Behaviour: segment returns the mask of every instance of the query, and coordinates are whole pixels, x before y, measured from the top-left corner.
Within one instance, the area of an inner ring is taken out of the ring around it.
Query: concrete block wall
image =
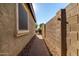
[[[77,3],[72,3],[68,5],[64,10],[65,11],[62,10],[57,12],[55,16],[56,17],[53,17],[50,21],[46,23],[46,35],[45,40],[50,51],[53,55],[64,55],[73,56],[77,55],[75,56],[79,55],[79,4]]]
[[[42,32],[42,36],[44,40],[46,36],[46,24],[42,24],[41,28]]]
[[[46,36],[45,41],[48,47],[50,52],[51,52],[52,55],[61,55],[61,19],[60,21],[61,17],[61,10],[60,10],[55,17],[53,17],[50,21],[46,23]]]
[[[17,37],[16,34],[17,36],[16,31],[17,33],[16,25],[17,27],[16,22],[16,16],[17,18],[16,13],[16,4],[14,3],[9,4],[11,3],[7,4],[9,3],[5,4],[7,3],[3,4],[5,3],[2,4],[1,2],[0,7],[0,55],[18,55],[18,54],[25,46],[25,45],[29,44],[28,43],[34,35],[35,33],[35,22],[28,8],[26,6],[27,11],[28,9],[29,17],[29,31],[27,34]]]
[[[68,29],[70,30],[67,30],[67,55],[75,56],[76,54],[76,56],[79,55],[79,51],[78,53],[79,49],[78,50],[79,46],[79,39],[78,41],[79,37],[79,17],[78,19],[79,15],[79,4],[77,3],[73,3],[69,5],[66,7],[66,15],[68,24],[66,25],[68,25],[67,28]],[[68,42],[69,42],[69,43],[68,44]]]

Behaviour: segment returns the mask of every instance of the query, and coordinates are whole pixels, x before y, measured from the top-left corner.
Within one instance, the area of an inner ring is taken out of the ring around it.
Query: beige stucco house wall
[[[26,5],[23,4],[23,6],[24,6],[28,13],[29,19],[29,32],[23,33],[21,33],[22,34],[24,35],[21,35],[20,36],[20,32],[18,37],[17,31],[18,33],[17,28],[17,16],[18,18],[17,13],[17,4],[13,3],[9,3],[5,4],[7,3],[3,4],[5,3],[2,4],[1,2],[0,7],[0,55],[18,55],[18,54],[25,46],[25,45],[29,44],[28,43],[35,34],[35,25],[34,16],[31,12],[28,6],[28,4],[24,4]]]

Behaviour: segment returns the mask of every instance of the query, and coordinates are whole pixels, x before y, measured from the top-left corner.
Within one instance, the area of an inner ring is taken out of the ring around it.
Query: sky
[[[35,11],[36,19],[38,25],[42,23],[46,23],[52,18],[55,16],[57,11],[64,8],[69,4],[66,3],[33,3],[34,11]]]

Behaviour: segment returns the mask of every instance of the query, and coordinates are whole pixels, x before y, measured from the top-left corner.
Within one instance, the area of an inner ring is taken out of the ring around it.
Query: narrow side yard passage
[[[49,53],[45,44],[43,40],[41,35],[37,35],[32,44],[31,47],[29,54],[29,55],[33,56],[32,55],[44,56],[49,55]]]
[[[19,54],[22,55],[35,56],[50,56],[49,52],[45,44],[44,40],[43,40],[41,35],[36,35],[29,44],[27,48],[26,46],[25,49]]]

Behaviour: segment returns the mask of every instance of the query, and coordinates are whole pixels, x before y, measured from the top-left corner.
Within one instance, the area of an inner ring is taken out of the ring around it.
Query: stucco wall
[[[35,23],[31,14],[29,11],[29,10],[28,8],[29,18],[29,33],[26,34],[22,36],[18,37],[16,35],[16,4],[11,4],[13,3],[9,4],[2,4],[1,2],[0,7],[0,55],[17,55],[24,47],[30,40],[34,35],[35,29]]]

